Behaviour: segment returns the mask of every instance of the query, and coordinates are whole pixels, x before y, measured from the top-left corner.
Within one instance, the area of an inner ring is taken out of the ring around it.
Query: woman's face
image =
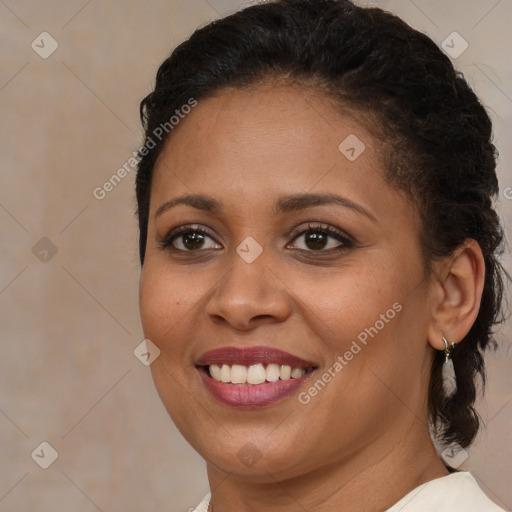
[[[371,459],[383,457],[408,433],[416,418],[426,419],[426,398],[432,352],[427,343],[429,290],[421,262],[418,239],[419,223],[412,207],[399,192],[386,183],[375,140],[354,120],[336,113],[328,100],[298,87],[259,87],[248,90],[223,90],[214,97],[203,100],[175,128],[156,165],[152,187],[146,255],[140,282],[140,307],[144,334],[162,351],[151,367],[156,387],[164,405],[186,439],[210,464],[228,472],[262,480],[290,478],[354,457]],[[176,234],[183,227],[190,231]]]

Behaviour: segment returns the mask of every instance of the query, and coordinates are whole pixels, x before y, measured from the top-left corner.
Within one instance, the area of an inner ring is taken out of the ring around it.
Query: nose
[[[247,263],[236,254],[234,264],[217,286],[206,305],[206,312],[212,322],[219,324],[225,324],[236,330],[250,330],[261,324],[269,324],[283,322],[290,316],[292,303],[286,292],[288,288],[277,278],[278,272],[260,262]]]

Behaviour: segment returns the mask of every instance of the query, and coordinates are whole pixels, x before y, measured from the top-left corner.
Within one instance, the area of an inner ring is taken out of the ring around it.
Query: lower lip
[[[313,372],[309,372],[299,378],[284,380],[279,380],[275,382],[266,382],[258,385],[242,384],[234,384],[219,382],[209,376],[204,367],[199,367],[198,371],[206,387],[216,399],[228,405],[238,407],[246,407],[263,406],[275,403],[294,393],[311,374]]]

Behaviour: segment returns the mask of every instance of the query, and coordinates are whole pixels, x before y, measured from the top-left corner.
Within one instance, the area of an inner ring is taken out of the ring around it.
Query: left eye
[[[294,243],[296,244],[298,240],[302,240],[302,242],[297,248],[301,250],[312,251],[323,251],[331,249],[338,249],[353,246],[349,238],[336,230],[331,228],[319,227],[311,227],[299,233],[294,239]]]

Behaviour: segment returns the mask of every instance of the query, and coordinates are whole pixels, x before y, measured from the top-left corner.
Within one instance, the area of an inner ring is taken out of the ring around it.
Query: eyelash
[[[298,249],[304,252],[319,253],[323,252],[329,254],[333,252],[337,252],[351,248],[355,245],[353,240],[346,234],[330,226],[309,223],[307,228],[298,228],[292,231],[290,235],[292,238],[292,242],[304,235],[311,233],[321,233],[342,243],[336,247],[325,250],[310,250]],[[203,251],[206,249],[188,250],[180,249],[173,247],[172,243],[181,236],[189,234],[197,233],[210,238],[217,244],[218,244],[213,235],[208,230],[198,226],[189,225],[171,230],[160,242],[160,246],[162,250],[169,249],[175,251],[184,253],[188,252],[190,253]]]

